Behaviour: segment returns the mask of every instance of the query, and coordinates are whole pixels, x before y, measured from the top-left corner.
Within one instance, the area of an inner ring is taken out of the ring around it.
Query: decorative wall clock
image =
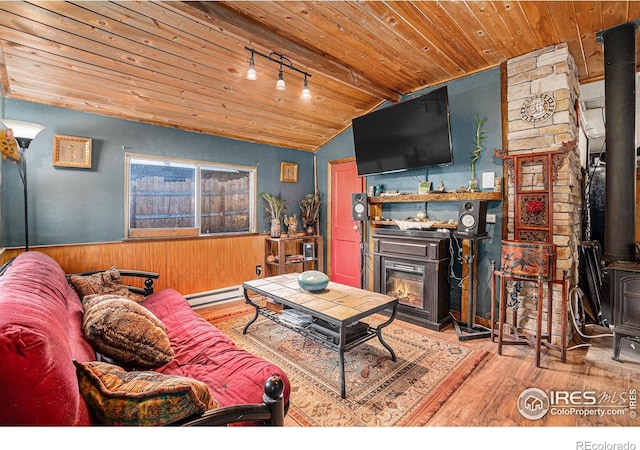
[[[527,98],[522,105],[520,112],[522,120],[529,123],[540,123],[545,121],[551,117],[555,110],[555,100],[551,95],[545,94],[536,94]]]

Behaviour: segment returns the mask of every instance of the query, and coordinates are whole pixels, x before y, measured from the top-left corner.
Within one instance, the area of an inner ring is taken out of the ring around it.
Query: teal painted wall
[[[25,120],[39,123],[47,127],[33,141],[26,154],[29,204],[29,231],[30,245],[42,245],[118,241],[124,238],[124,196],[125,152],[185,159],[254,166],[258,168],[258,192],[280,193],[287,202],[288,211],[299,213],[298,201],[313,190],[313,153],[241,141],[84,113],[22,101],[4,99],[4,118]],[[8,161],[1,164],[2,247],[24,246],[23,192],[16,165]],[[61,168],[52,166],[52,147],[54,134],[92,138],[92,169]],[[284,183],[279,181],[281,161],[298,163],[298,183]],[[263,200],[259,198],[257,222],[259,233],[269,230],[263,214]]]
[[[482,172],[494,172],[496,176],[502,176],[502,161],[494,156],[493,149],[502,147],[500,70],[497,68],[447,83],[449,99],[454,164],[444,167],[435,167],[366,177],[366,187],[383,183],[386,190],[395,189],[402,192],[417,192],[419,181],[430,180],[436,187],[441,179],[448,190],[457,189],[461,186],[467,186],[470,176],[470,159],[474,144],[476,114],[489,117],[485,127],[488,132],[484,145],[484,150],[476,163],[476,176],[480,180]],[[497,215],[496,224],[487,224],[488,239],[478,242],[478,256],[477,315],[485,316],[490,312],[491,260],[499,260],[502,231],[502,202],[488,202],[488,213]],[[382,213],[387,217],[399,219],[413,217],[420,210],[425,210],[430,218],[440,220],[457,219],[459,204],[455,203],[407,203],[386,205]],[[330,161],[354,156],[353,134],[350,128],[317,151],[319,172],[317,177],[322,190],[326,193],[328,175],[325,169]],[[455,263],[450,269],[451,299],[452,309],[460,310],[460,295],[459,278],[462,270],[458,260],[456,241],[452,247]],[[406,100],[442,86],[436,86],[402,98]],[[321,232],[326,236],[326,227]],[[367,276],[371,268],[366,268]]]
[[[3,99],[3,117],[38,122],[47,127],[33,142],[27,153],[30,221],[30,245],[39,245],[117,241],[124,237],[124,152],[258,166],[258,192],[280,193],[287,201],[289,213],[299,213],[298,201],[313,190],[313,154],[306,152],[223,138],[95,115],[10,99]],[[437,185],[441,178],[449,190],[468,184],[476,114],[490,117],[486,127],[489,131],[483,152],[476,165],[478,176],[484,171],[494,171],[497,177],[502,175],[502,163],[493,156],[493,149],[501,147],[500,71],[495,69],[448,83],[454,162],[452,166],[367,177],[367,185],[384,184],[386,188],[404,191],[417,191],[417,182],[428,178]],[[22,188],[15,164],[4,162],[0,172],[2,223],[2,246],[24,246]],[[486,315],[490,308],[490,261],[499,259],[501,234],[502,208],[500,202],[491,202],[488,211],[497,215],[497,224],[486,226],[490,238],[480,243],[478,265],[478,315]],[[54,134],[88,137],[93,138],[93,165],[91,169],[77,169],[52,167],[52,143]],[[329,161],[355,156],[352,132],[349,128],[316,151],[318,184],[322,200],[321,219],[321,233],[326,236],[326,197],[328,177],[326,169]],[[415,215],[420,209],[425,209],[430,217],[437,219],[457,218],[458,206],[455,202],[425,205],[405,204],[389,209],[389,215],[398,218]],[[297,183],[281,183],[279,179],[281,161],[299,163]],[[452,277],[452,308],[459,308],[459,291],[456,278]],[[268,229],[262,215],[263,202],[258,200],[258,231],[264,232]],[[441,86],[436,86],[406,97],[410,98]],[[457,264],[451,271],[459,276],[461,268]]]

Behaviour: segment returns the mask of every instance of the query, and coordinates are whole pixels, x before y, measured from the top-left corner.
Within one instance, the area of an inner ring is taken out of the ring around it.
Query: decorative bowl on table
[[[298,283],[301,288],[306,291],[312,292],[316,292],[324,290],[327,286],[329,281],[328,277],[325,273],[318,271],[311,270],[309,271],[305,271],[300,274],[298,278]]]

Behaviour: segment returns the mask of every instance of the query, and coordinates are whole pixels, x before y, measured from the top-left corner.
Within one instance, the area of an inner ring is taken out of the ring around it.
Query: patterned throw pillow
[[[73,275],[69,276],[69,280],[77,293],[81,300],[86,296],[96,294],[115,294],[140,303],[144,300],[144,296],[139,294],[133,293],[129,291],[122,281],[120,273],[116,267],[113,267],[106,271],[97,273],[90,275]]]
[[[137,368],[149,368],[158,367],[172,361],[174,354],[163,324],[155,315],[139,304],[128,299],[111,294],[99,294],[84,297],[83,304],[84,313],[82,326],[84,335],[96,351],[128,367]]]
[[[197,380],[185,377],[166,375],[150,371],[143,372],[135,371],[128,372],[118,366],[98,361],[82,363],[74,360],[81,393],[97,419],[100,423],[112,425],[124,425],[155,426],[169,424],[218,407],[217,403],[211,395],[207,385]]]

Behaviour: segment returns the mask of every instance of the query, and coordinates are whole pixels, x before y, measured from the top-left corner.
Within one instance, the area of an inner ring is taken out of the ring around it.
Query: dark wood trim
[[[508,85],[507,62],[506,61],[500,65],[501,102],[502,132],[502,149],[508,149],[508,97],[507,93]],[[508,215],[509,211],[508,206],[508,201],[504,201],[502,205],[502,240],[508,239]],[[508,182],[508,171],[503,162],[502,179],[502,192],[506,199],[508,196],[508,191],[509,187]]]

